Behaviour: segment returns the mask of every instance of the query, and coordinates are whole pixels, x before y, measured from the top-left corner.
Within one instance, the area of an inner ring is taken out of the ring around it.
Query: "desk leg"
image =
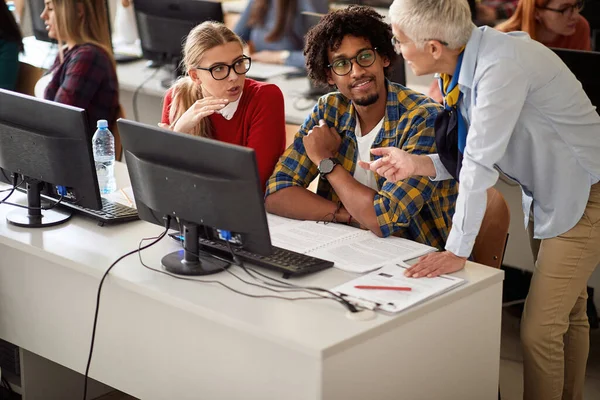
[[[83,375],[35,354],[21,348],[20,351],[21,373],[22,396],[23,400],[81,400],[83,388]],[[110,387],[92,379],[89,379],[88,388],[88,399],[94,399],[114,390]]]

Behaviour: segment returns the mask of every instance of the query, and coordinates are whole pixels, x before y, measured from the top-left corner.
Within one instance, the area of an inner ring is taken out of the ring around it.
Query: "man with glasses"
[[[461,182],[451,231],[444,251],[423,257],[405,273],[412,277],[428,277],[457,271],[463,268],[476,240],[487,205],[487,190],[496,184],[500,170],[521,186],[523,196],[522,203],[526,224],[533,213],[533,235],[541,242],[521,325],[521,335],[524,357],[524,400],[582,399],[589,344],[589,324],[586,312],[587,298],[587,282],[600,260],[600,116],[573,74],[554,52],[522,32],[505,34],[488,27],[477,28],[472,23],[469,9],[463,0],[395,0],[390,10],[393,32],[399,44],[399,50],[417,75],[438,73],[446,110],[436,123],[439,154],[420,156],[390,147],[387,157],[372,163],[371,168],[392,180],[418,176],[441,180],[454,177]]]
[[[372,8],[356,6],[328,14],[307,35],[305,51],[309,75],[315,81],[337,87],[338,91],[321,98],[280,160],[267,184],[266,207],[269,212],[291,218],[362,225],[379,236],[398,235],[440,248],[445,243],[457,193],[454,181],[434,182],[426,178],[410,178],[400,181],[389,181],[382,176],[358,167],[359,161],[370,161],[379,157],[379,148],[395,146],[413,154],[435,153],[434,122],[441,107],[425,96],[386,80],[385,75],[397,60],[391,40],[391,29]],[[306,189],[317,175],[319,179],[317,194]]]

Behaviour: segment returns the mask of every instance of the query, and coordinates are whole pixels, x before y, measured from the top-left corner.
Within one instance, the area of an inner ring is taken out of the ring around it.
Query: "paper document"
[[[132,208],[136,208],[135,199],[133,194],[133,190],[131,186],[119,189],[114,192],[109,194],[103,194],[102,197],[106,198],[106,199]]]
[[[408,278],[403,274],[409,266],[401,261],[393,264],[389,264],[380,269],[345,283],[332,289],[343,296],[359,305],[363,302],[375,305],[375,308],[394,313],[401,311],[434,297],[438,296],[466,282],[464,279],[449,275],[443,275],[433,278]],[[359,289],[355,286],[408,287],[411,291],[368,289]]]
[[[271,241],[274,246],[324,259],[333,262],[335,267],[344,270],[357,273],[362,273],[372,271],[392,262],[408,260],[435,251],[435,248],[409,240],[397,237],[379,238],[371,232],[341,224],[332,223],[326,224],[313,221],[298,221],[267,214],[271,236]]]

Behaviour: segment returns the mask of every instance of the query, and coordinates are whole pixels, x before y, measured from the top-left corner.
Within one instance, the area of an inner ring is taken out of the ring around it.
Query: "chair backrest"
[[[494,188],[490,188],[487,193],[487,206],[483,221],[473,249],[473,257],[475,262],[492,267],[497,268],[501,267],[507,240],[510,221],[510,213],[508,205],[501,193]]]
[[[19,62],[19,72],[16,85],[15,91],[32,96],[35,96],[34,91],[37,81],[41,78],[43,74],[43,70],[26,63]]]

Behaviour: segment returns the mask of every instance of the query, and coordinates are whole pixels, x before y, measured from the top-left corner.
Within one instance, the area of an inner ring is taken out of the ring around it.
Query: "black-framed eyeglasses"
[[[377,47],[374,48],[361,50],[355,57],[347,58],[341,58],[337,59],[327,66],[331,68],[334,73],[339,76],[343,76],[348,74],[352,71],[353,65],[352,60],[355,60],[358,65],[364,68],[371,67],[369,66],[373,65],[376,59],[376,53]]]
[[[209,71],[212,77],[216,80],[222,80],[226,79],[229,75],[232,69],[239,75],[243,75],[247,73],[251,66],[251,58],[247,56],[243,56],[235,61],[232,65],[222,64],[217,64],[209,68],[195,67],[199,70]]]
[[[396,53],[400,54],[401,52],[401,43],[399,39],[398,39],[394,36],[392,36],[391,41],[392,44]],[[424,42],[428,41],[433,40],[437,41],[444,46],[448,46],[448,43],[444,41],[437,39],[423,39]]]
[[[583,10],[585,4],[585,0],[578,0],[576,3],[566,7],[559,9],[547,7],[536,7],[539,9],[551,11],[562,14],[563,16],[568,17],[572,16],[575,12],[575,10],[579,12]]]

